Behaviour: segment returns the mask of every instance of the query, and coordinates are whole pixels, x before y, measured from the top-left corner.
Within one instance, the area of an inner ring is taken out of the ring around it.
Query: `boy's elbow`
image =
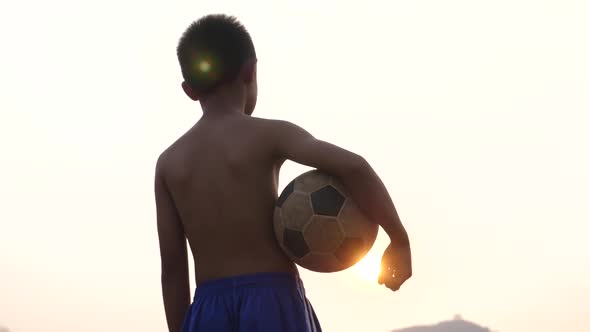
[[[354,154],[351,159],[343,173],[344,173],[343,176],[355,176],[366,171],[366,170],[370,168],[370,166],[366,159],[359,155]]]

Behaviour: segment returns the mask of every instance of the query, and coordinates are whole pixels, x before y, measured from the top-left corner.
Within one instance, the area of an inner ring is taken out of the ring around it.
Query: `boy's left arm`
[[[185,314],[190,304],[190,290],[188,264],[187,249],[186,241],[184,233],[184,229],[168,188],[164,180],[160,163],[159,161],[156,168],[155,185],[155,193],[157,216],[157,227],[159,242],[161,261],[161,280],[164,306],[168,328],[170,332],[180,332]]]

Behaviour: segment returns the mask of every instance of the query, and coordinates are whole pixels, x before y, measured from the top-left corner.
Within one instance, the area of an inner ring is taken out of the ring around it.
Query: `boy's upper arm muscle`
[[[343,176],[363,165],[366,161],[361,156],[330,143],[317,139],[304,129],[286,121],[276,120],[273,124],[274,142],[276,142],[276,153],[282,158],[288,159],[301,164],[319,169],[338,177]]]
[[[187,263],[187,251],[184,228],[169,190],[164,179],[161,161],[159,160],[156,167],[155,184],[155,192],[157,223],[157,227],[162,265],[163,271],[173,269],[184,269]]]

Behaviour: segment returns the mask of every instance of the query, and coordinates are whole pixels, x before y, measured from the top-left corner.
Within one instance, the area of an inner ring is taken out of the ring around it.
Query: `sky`
[[[259,57],[259,100],[255,116],[293,121],[320,138],[363,155],[384,180],[412,240],[415,276],[396,294],[376,284],[373,271],[389,241],[382,231],[366,259],[347,271],[323,274],[300,270],[309,296],[326,332],[381,331],[442,321],[457,314],[499,332],[590,332],[590,246],[585,239],[590,230],[590,157],[588,153],[590,117],[590,2],[583,0],[313,1],[93,1],[3,1],[0,12],[0,151],[0,323],[15,332],[56,331],[164,331],[165,323],[161,294],[153,185],[154,166],[159,153],[199,119],[200,107],[183,95],[175,50],[179,36],[192,21],[212,12],[235,15],[250,29]],[[287,162],[280,175],[280,188],[308,168]]]

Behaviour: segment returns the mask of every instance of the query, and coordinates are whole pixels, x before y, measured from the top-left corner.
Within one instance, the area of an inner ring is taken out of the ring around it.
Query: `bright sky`
[[[590,229],[590,158],[588,153],[590,117],[590,2],[584,0],[406,1],[208,1],[93,1],[38,0],[3,3],[0,12],[0,150],[0,323],[15,332],[165,331],[165,323],[159,281],[159,263],[152,182],[157,154],[200,118],[200,108],[183,95],[175,52],[176,42],[187,25],[204,14],[220,12],[237,15],[252,33],[259,56],[259,103],[255,116],[292,120],[319,137],[364,155],[384,179],[412,238],[415,275],[399,293],[391,293],[365,276],[373,269],[388,241],[382,232],[366,261],[342,273],[324,274],[301,271],[310,298],[326,332],[383,332],[394,328],[439,321],[457,314],[502,332],[588,332],[590,324],[590,245],[586,242]],[[281,174],[281,187],[306,168],[288,163]]]

